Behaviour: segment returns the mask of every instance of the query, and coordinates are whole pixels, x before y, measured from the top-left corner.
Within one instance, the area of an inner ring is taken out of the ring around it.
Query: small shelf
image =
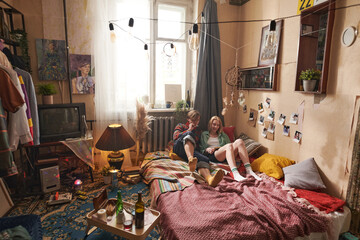
[[[300,21],[300,29],[298,49],[297,69],[295,83],[295,92],[300,92],[306,94],[321,94],[326,93],[327,87],[330,52],[334,19],[334,0],[328,0],[328,1],[312,7],[301,12]],[[299,78],[301,71],[308,69],[317,69],[321,71],[321,78],[317,83],[314,91],[303,91],[303,83]]]

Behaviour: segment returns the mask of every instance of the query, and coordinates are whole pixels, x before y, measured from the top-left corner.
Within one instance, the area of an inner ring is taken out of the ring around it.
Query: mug
[[[173,104],[172,102],[168,101],[166,103],[166,108],[170,108]]]

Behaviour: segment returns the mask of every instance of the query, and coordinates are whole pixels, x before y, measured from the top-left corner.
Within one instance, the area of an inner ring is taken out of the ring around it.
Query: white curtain
[[[95,114],[96,122],[94,132],[94,143],[97,141],[107,126],[112,123],[117,123],[122,124],[129,133],[135,139],[134,130],[136,103],[136,98],[145,95],[149,95],[149,59],[144,48],[144,44],[139,39],[148,42],[150,30],[149,15],[149,0],[88,0],[87,7],[87,16],[93,29],[90,37],[92,42],[92,60],[95,71]],[[102,153],[101,156],[96,155],[95,160],[95,165],[99,168],[107,164],[106,157],[107,153]],[[111,42],[109,26],[109,21],[114,22],[114,31],[116,35],[116,40]],[[135,19],[134,28],[129,28],[128,23],[130,17]],[[130,162],[128,152],[124,152],[126,156],[125,165]]]

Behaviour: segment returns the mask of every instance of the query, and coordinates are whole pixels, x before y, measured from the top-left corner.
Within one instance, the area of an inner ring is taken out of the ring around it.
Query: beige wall
[[[29,47],[29,54],[31,59],[32,77],[35,85],[40,82],[37,69],[37,60],[35,43],[36,39],[65,40],[65,28],[64,19],[63,0],[13,0],[13,6],[24,14],[25,20],[26,32],[28,33]],[[88,38],[89,34],[88,32],[89,28],[85,18],[86,14],[86,0],[66,0],[67,7],[68,41],[70,55],[71,54],[91,54],[90,43]],[[59,93],[54,96],[54,103],[69,103],[70,101],[69,88],[68,81],[50,81],[54,82]],[[87,119],[91,120],[95,119],[94,110],[93,94],[87,94],[85,95],[72,95],[72,102],[85,102]],[[37,96],[38,104],[42,103],[41,97]]]
[[[354,111],[355,99],[359,92],[360,88],[359,76],[356,71],[360,61],[360,38],[349,48],[341,46],[340,37],[342,30],[349,26],[357,26],[360,19],[359,14],[360,6],[336,11],[332,44],[327,94],[323,95],[304,94],[295,91],[295,82],[298,40],[300,24],[299,17],[284,19],[278,61],[280,66],[278,90],[274,92],[256,91],[246,91],[246,103],[249,108],[257,109],[257,104],[263,102],[267,96],[272,99],[271,107],[276,113],[276,120],[281,113],[286,115],[288,120],[292,112],[297,112],[299,105],[304,101],[304,113],[302,129],[297,125],[290,124],[291,134],[298,130],[304,134],[301,144],[294,143],[291,138],[282,135],[282,127],[276,123],[275,140],[271,141],[261,136],[262,126],[250,127],[247,122],[249,112],[245,113],[238,109],[233,108],[231,113],[225,116],[226,125],[235,125],[237,133],[244,132],[263,144],[269,153],[285,156],[296,161],[301,161],[310,157],[314,157],[320,169],[322,177],[328,188],[328,192],[338,197],[345,198],[348,179],[346,164],[350,167],[351,162],[347,163],[348,155],[352,155],[352,150],[349,146],[352,122]],[[226,4],[222,5],[218,4],[219,19],[228,20],[233,20],[234,11],[237,11],[237,20],[262,19],[273,19],[296,15],[297,0],[279,0],[275,1],[257,0],[250,1],[241,7]],[[268,22],[260,23],[239,23],[232,31],[224,24],[220,25],[221,40],[226,41],[233,41],[233,34],[237,34],[237,47],[241,47],[239,62],[240,68],[256,67],[259,53],[261,30]],[[222,44],[222,73],[235,64],[228,58],[232,55],[224,52],[232,52]],[[336,7],[346,6],[359,3],[355,0],[346,0],[338,2]],[[269,109],[265,109],[263,116],[267,116]],[[223,77],[223,94],[225,86]]]
[[[352,117],[354,112],[355,99],[360,89],[360,80],[356,70],[359,65],[360,40],[358,38],[352,47],[346,48],[340,44],[340,35],[344,28],[351,25],[356,26],[359,21],[359,7],[355,7],[336,11],[330,63],[330,67],[327,94],[321,96],[294,92],[297,55],[297,45],[299,34],[299,17],[284,19],[279,54],[279,63],[280,67],[278,91],[273,92],[257,91],[245,91],[246,103],[248,108],[254,108],[268,96],[272,99],[271,106],[276,112],[276,119],[282,112],[289,119],[292,112],[296,112],[301,102],[305,102],[303,125],[302,129],[303,137],[301,144],[294,143],[291,138],[282,136],[282,128],[276,123],[275,141],[271,141],[263,138],[261,134],[262,127],[249,127],[247,123],[248,113],[244,114],[241,110],[236,107],[232,108],[225,117],[226,125],[235,125],[237,134],[244,132],[261,142],[269,153],[285,156],[296,161],[301,161],[309,157],[314,157],[321,171],[322,177],[328,187],[329,193],[339,197],[345,198],[348,176],[345,169],[347,156],[352,153],[349,147]],[[62,0],[13,0],[13,5],[25,14],[26,29],[29,37],[29,46],[34,82],[38,82],[37,67],[37,59],[35,49],[35,38],[43,38],[65,40]],[[235,65],[235,50],[226,44],[239,48],[238,64],[241,68],[256,67],[258,60],[261,32],[262,27],[269,22],[259,22],[257,23],[240,23],[220,24],[220,32],[221,40],[226,42],[221,44],[221,63],[223,90],[225,95],[224,77],[226,70]],[[296,15],[297,0],[253,0],[240,7],[227,4],[218,5],[218,21],[232,20],[271,19]],[[73,0],[67,2],[68,29],[69,39],[69,52],[76,54],[91,54],[88,38],[89,34],[89,28],[84,17],[86,13],[86,0]],[[73,95],[73,102],[87,102],[87,119],[93,119],[93,95]],[[69,102],[69,97],[67,84],[61,82],[63,89],[63,102]],[[357,0],[345,0],[337,2],[337,7],[359,3]],[[291,134],[300,129],[298,125],[291,125]],[[199,0],[199,10],[202,10],[205,0]],[[60,93],[55,100],[61,102]],[[269,113],[267,108],[264,114]]]

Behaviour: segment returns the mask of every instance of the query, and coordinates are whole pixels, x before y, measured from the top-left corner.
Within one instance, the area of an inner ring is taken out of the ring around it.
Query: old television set
[[[85,103],[71,103],[67,104],[50,104],[38,105],[39,126],[40,130],[40,143],[50,142],[54,142],[64,140],[68,138],[78,138],[85,135],[86,123],[84,120],[86,115],[85,108]]]

